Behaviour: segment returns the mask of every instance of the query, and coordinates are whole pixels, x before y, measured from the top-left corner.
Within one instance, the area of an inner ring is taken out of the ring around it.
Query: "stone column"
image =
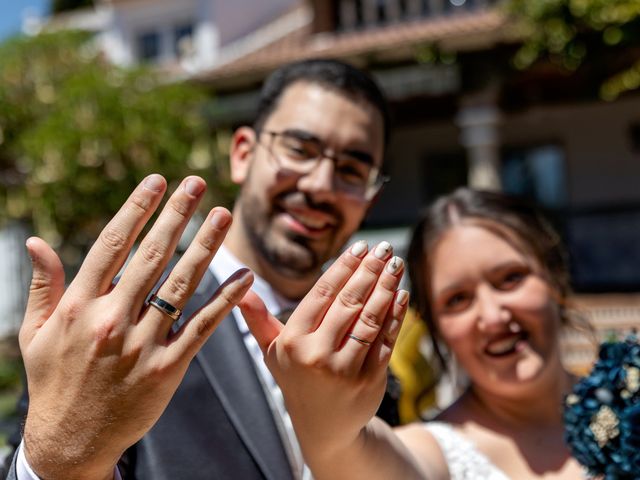
[[[469,172],[468,183],[471,188],[501,191],[499,126],[501,118],[500,112],[495,102],[483,102],[477,103],[473,100],[469,102],[464,102],[456,118],[456,122],[461,131],[460,139],[467,152]]]

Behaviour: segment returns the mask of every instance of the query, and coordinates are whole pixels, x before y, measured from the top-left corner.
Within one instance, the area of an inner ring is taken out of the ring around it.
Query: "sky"
[[[48,9],[49,0],[0,0],[0,41],[11,35],[20,32],[23,13],[31,9],[40,15],[45,15]]]

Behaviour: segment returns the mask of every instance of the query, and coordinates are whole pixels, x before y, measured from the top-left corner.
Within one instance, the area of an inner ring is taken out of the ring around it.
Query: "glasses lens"
[[[291,172],[306,175],[311,172],[325,156],[326,147],[316,139],[306,139],[288,132],[266,132],[272,135],[271,147],[273,159],[276,163],[278,168]],[[329,158],[334,161],[334,186],[338,191],[360,199],[369,200],[378,192],[384,182],[378,168],[354,156],[344,153]]]

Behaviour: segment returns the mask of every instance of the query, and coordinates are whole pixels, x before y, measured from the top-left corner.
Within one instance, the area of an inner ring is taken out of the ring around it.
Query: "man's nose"
[[[478,325],[480,329],[487,331],[503,329],[506,324],[511,320],[511,314],[500,297],[500,293],[488,286],[481,286],[477,294],[478,316]]]
[[[320,197],[325,201],[335,195],[334,174],[335,173],[334,162],[331,158],[324,156],[318,162],[310,172],[302,176],[298,181],[298,189],[315,197]]]

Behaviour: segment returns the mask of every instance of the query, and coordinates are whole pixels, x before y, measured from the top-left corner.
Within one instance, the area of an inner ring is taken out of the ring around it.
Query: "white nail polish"
[[[351,254],[355,256],[356,257],[362,257],[365,252],[367,251],[368,247],[367,242],[363,240],[361,240],[357,242],[351,247]]]
[[[391,253],[392,249],[392,247],[389,242],[383,241],[375,248],[374,252],[374,256],[379,259],[384,259]]]
[[[396,297],[396,303],[400,305],[405,305],[407,302],[409,298],[409,293],[405,290],[399,290]]]
[[[395,256],[386,264],[386,269],[388,273],[393,274],[397,273],[403,265],[403,261],[400,257],[396,256]]]

